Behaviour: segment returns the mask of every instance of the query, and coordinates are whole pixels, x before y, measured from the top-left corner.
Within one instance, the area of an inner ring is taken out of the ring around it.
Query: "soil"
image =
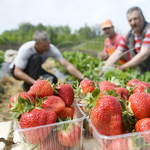
[[[0,122],[7,121],[13,120],[9,117],[11,117],[11,114],[9,112],[9,101],[12,96],[20,92],[25,92],[21,86],[23,82],[24,81],[21,81],[17,80],[10,75],[8,76],[3,76],[1,80],[0,79],[0,84],[3,89],[4,89],[4,93],[2,95],[0,92]],[[55,64],[54,60],[50,59],[47,59],[47,60],[43,65],[42,67],[49,72],[54,74],[55,69],[53,68],[55,68]],[[61,83],[65,82],[65,80],[58,77],[58,81]]]

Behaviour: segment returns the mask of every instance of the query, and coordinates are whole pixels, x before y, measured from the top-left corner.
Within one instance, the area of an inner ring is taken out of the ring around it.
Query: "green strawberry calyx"
[[[95,107],[98,99],[100,98],[100,91],[99,87],[96,87],[92,93],[88,93],[81,99],[80,103],[86,104],[85,108],[86,106],[86,109],[90,110],[89,115],[91,112],[93,107]]]
[[[67,123],[61,124],[59,130],[66,131],[70,130],[72,128],[74,124],[71,122],[69,123]],[[58,116],[58,121],[61,122],[67,121],[71,121],[71,117],[68,117],[64,120],[63,120],[59,117]],[[58,129],[58,128],[57,127],[57,129]]]
[[[35,107],[31,99],[30,100],[30,96],[29,98],[28,96],[29,100],[26,99],[21,97],[19,93],[18,100],[18,102],[16,98],[15,97],[14,102],[15,103],[11,102],[10,103],[12,106],[10,112],[12,115],[11,119],[12,118],[14,118],[20,120],[20,116],[24,114],[26,112],[28,112],[36,108],[37,109],[42,109],[41,103],[42,105],[43,100],[47,99],[47,97],[43,98],[38,98],[38,92],[37,92],[35,100]]]

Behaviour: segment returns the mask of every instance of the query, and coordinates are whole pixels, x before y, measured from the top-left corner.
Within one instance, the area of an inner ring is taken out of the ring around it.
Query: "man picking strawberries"
[[[36,81],[44,79],[42,75],[49,75],[52,83],[57,83],[57,77],[41,68],[42,63],[49,57],[51,57],[55,59],[63,66],[64,66],[69,73],[80,79],[84,79],[84,75],[78,70],[62,56],[61,52],[52,44],[51,43],[48,35],[45,31],[41,30],[39,30],[35,32],[33,37],[34,41],[30,41],[25,43],[19,48],[18,53],[15,59],[10,65],[10,69],[12,74],[16,79],[25,81],[24,82],[23,87],[25,91],[28,91],[29,90],[31,85],[33,85]]]

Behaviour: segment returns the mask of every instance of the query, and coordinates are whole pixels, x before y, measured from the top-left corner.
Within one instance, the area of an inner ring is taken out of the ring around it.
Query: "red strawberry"
[[[137,79],[131,79],[127,84],[128,87],[136,86],[140,81]]]
[[[41,81],[38,81],[29,88],[31,89],[27,92],[33,95],[35,98],[37,93],[38,91],[38,97],[41,98],[47,96],[52,96],[54,92],[52,87],[50,83],[48,81],[44,80],[39,80]]]
[[[125,88],[120,87],[116,88],[116,93],[120,94],[118,93],[120,93],[122,98],[124,99],[124,100],[129,98],[129,91]]]
[[[90,93],[95,89],[95,85],[94,81],[87,79],[85,79],[80,82],[80,86],[82,90],[82,91],[85,95],[89,92]]]
[[[51,124],[56,122],[57,118],[57,117],[56,113],[52,110],[48,109],[34,109],[28,112],[25,112],[21,117],[20,121],[20,125],[22,129],[35,127],[45,125]],[[49,126],[45,127],[42,127],[29,130],[23,131],[23,133],[25,136],[27,140],[30,144],[35,144],[35,145],[43,141],[50,133],[53,127],[54,126]]]
[[[58,96],[62,98],[62,99],[65,103],[67,107],[69,107],[73,104],[74,100],[74,91],[72,87],[70,86],[72,85],[66,84],[61,84],[57,86],[56,85],[56,89],[58,93],[59,94],[55,94]]]
[[[135,127],[135,131],[139,132],[144,131],[149,131],[150,129],[150,118],[144,118],[140,120],[136,123]],[[146,140],[148,143],[150,140],[150,134],[148,133],[146,134],[142,134],[142,135],[145,141]]]
[[[64,146],[63,146],[58,142],[57,137],[55,132],[52,132],[45,140],[40,143],[40,150],[65,150]]]
[[[48,96],[48,99],[46,99],[43,101],[41,106],[45,108],[45,109],[48,108],[49,108],[56,112],[56,114],[62,111],[65,107],[65,103],[60,97],[56,96]]]
[[[150,94],[148,93],[134,93],[136,94],[132,94],[129,98],[129,107],[132,112],[136,118],[137,117],[138,119],[147,118],[145,117],[150,117]]]
[[[65,146],[69,146],[72,147],[76,145],[80,142],[81,136],[81,130],[79,126],[75,124],[71,124],[73,123],[69,124],[69,128],[64,130],[57,130],[57,134],[58,140],[61,144]]]
[[[111,95],[115,97],[119,100],[121,97],[122,90],[120,91],[120,89],[118,89],[116,90],[116,88],[112,86],[106,85],[105,86],[102,86],[100,87],[100,97],[102,97],[102,96],[107,96],[103,93],[106,92],[108,95]],[[116,91],[115,90],[116,90]]]
[[[10,98],[9,108],[11,111],[12,106],[11,102],[14,103],[15,103],[15,100],[18,101],[18,97],[19,95],[23,98],[28,100],[29,102],[31,100],[35,106],[35,99],[32,95],[32,94],[26,92],[22,92],[20,93],[19,93],[15,95]]]
[[[139,82],[136,86],[133,91],[133,93],[141,93],[145,92],[146,94],[145,89],[148,88],[150,89],[150,84],[149,84],[146,82]]]
[[[115,87],[119,87],[117,85],[108,81],[103,81],[99,83],[99,87],[101,88],[101,86],[106,86],[107,85]]]
[[[118,135],[122,133],[122,109],[121,105],[118,100],[114,97],[109,95],[105,96],[104,96],[98,99],[96,106],[92,109],[90,117],[92,124],[100,131],[108,135],[109,136],[114,135]]]
[[[104,95],[103,91],[107,93],[108,93],[108,90],[114,91],[112,90],[116,89],[112,86],[108,85],[104,85],[100,87],[100,97],[104,96]]]
[[[128,147],[128,143],[127,139],[123,138],[119,138],[121,139],[114,139],[107,149],[108,150],[129,150]]]
[[[62,119],[67,119],[67,117],[71,117],[71,119],[73,119],[74,111],[74,107],[65,107],[62,111],[57,114],[57,116],[61,118]]]

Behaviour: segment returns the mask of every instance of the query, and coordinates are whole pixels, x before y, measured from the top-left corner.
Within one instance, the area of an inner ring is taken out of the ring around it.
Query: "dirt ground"
[[[7,121],[11,120],[11,116],[9,112],[9,101],[12,96],[20,92],[25,92],[21,86],[21,85],[23,82],[24,81],[20,81],[15,79],[11,76],[4,76],[2,80],[1,79],[0,84],[4,90],[4,94],[1,94],[0,97],[0,122]],[[51,59],[47,59],[47,60],[43,65],[42,67],[49,72],[54,73],[54,69],[55,65],[54,61]],[[57,80],[61,83],[65,82],[64,79],[59,79]]]

